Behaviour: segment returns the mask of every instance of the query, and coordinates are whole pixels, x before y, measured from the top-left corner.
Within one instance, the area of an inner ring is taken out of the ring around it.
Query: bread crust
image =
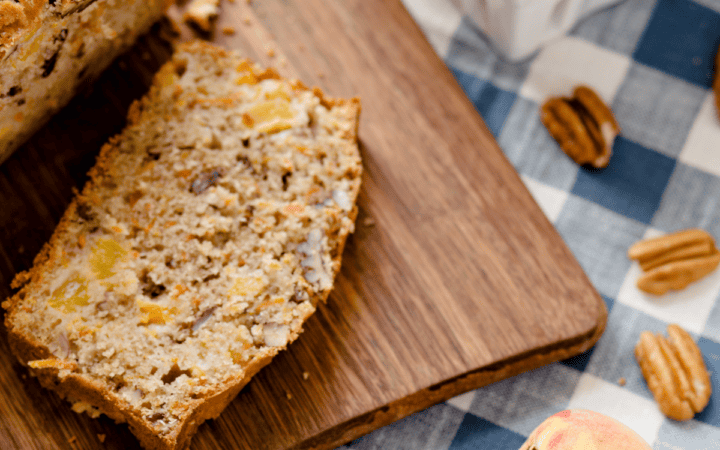
[[[89,380],[84,376],[72,373],[60,377],[60,370],[51,368],[39,369],[30,369],[32,375],[37,377],[42,386],[55,392],[62,398],[89,403],[98,409],[117,423],[128,423],[129,428],[137,438],[143,448],[150,450],[177,450],[187,448],[198,427],[206,420],[217,418],[220,414],[257,372],[269,363],[277,352],[273,352],[254,362],[246,368],[244,377],[229,380],[214,393],[206,398],[197,400],[189,408],[189,412],[183,419],[178,433],[168,436],[159,436],[152,429],[152,425],[124,402],[110,396],[102,386]],[[30,337],[11,329],[8,334],[9,343],[14,355],[26,366],[29,361],[54,357],[47,348],[36,342]]]
[[[160,436],[154,433],[151,425],[126,404],[108,395],[103,387],[77,374],[70,374],[61,378],[59,370],[51,368],[39,369],[30,369],[32,375],[37,377],[43,387],[54,391],[63,399],[69,398],[88,403],[94,406],[117,423],[126,423],[144,448],[150,450],[178,450],[187,448],[193,435],[204,421],[217,418],[220,414],[258,372],[270,362],[277,352],[274,352],[253,363],[246,368],[244,377],[229,380],[212,395],[207,398],[198,400],[190,407],[191,413],[183,420],[179,433],[169,437]],[[19,301],[20,292],[2,306],[9,310],[5,320],[9,344],[12,352],[25,367],[32,360],[41,360],[54,357],[47,347],[33,340],[33,338],[15,330],[12,326],[13,305]],[[52,240],[36,258],[36,265],[29,271],[18,274],[16,279],[37,276],[43,264],[48,261],[48,253],[52,244]],[[338,264],[333,279],[339,274],[342,254],[349,233],[345,233],[340,239],[340,245],[335,260]],[[311,297],[312,304],[325,303],[330,292],[326,291],[324,295]],[[353,222],[357,219],[358,209],[355,205],[350,213],[350,217]],[[67,219],[63,217],[61,224]]]
[[[173,450],[186,448],[197,429],[205,420],[216,418],[259,370],[270,362],[281,348],[269,348],[245,367],[241,376],[231,376],[201,398],[187,401],[183,406],[184,410],[173,433],[164,435],[157,433],[152,424],[127,402],[108,393],[106,388],[99,382],[94,382],[88,376],[76,373],[64,366],[31,368],[30,372],[39,379],[43,386],[56,392],[62,397],[74,402],[86,402],[117,422],[126,422],[145,449]],[[5,321],[11,350],[23,365],[39,360],[59,360],[46,345],[15,327],[16,316],[31,286],[42,281],[43,276],[61,264],[57,250],[79,216],[84,204],[98,203],[94,193],[105,181],[112,178],[114,169],[113,162],[120,151],[121,134],[112,138],[101,150],[96,165],[89,171],[89,179],[81,193],[74,198],[63,215],[52,237],[37,256],[31,269],[17,275],[11,286],[20,290],[2,305],[7,311]],[[359,99],[327,99],[318,88],[312,91],[320,99],[321,104],[329,108],[339,108],[340,117],[353,122],[355,126],[346,137],[351,144],[357,146],[360,105]],[[168,65],[158,73],[148,95],[133,104],[128,114],[128,127],[143,120],[146,108],[157,94],[164,72],[173,68]],[[337,249],[333,256],[332,280],[338,275],[344,246],[352,229],[340,227],[337,231]],[[209,54],[216,58],[224,58],[228,52],[205,43],[198,42],[180,47],[186,51]],[[351,190],[352,207],[346,214],[353,224],[359,210],[355,202],[359,193],[359,182]],[[313,305],[327,300],[330,289],[312,293],[310,300]],[[301,325],[313,311],[302,318],[300,325],[291,330],[287,345],[294,341],[301,331]],[[267,70],[266,75],[273,78],[280,77],[273,70]]]
[[[0,60],[4,57],[7,48],[8,48],[22,37],[23,33],[29,32],[31,26],[38,20],[43,7],[46,2],[42,0],[31,0],[21,3],[12,2],[10,1],[0,2]]]

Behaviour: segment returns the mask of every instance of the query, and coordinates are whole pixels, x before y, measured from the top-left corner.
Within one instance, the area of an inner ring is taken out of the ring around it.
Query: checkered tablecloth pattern
[[[513,64],[497,57],[477,26],[455,8],[450,0],[403,0],[440,56],[444,59],[532,193],[607,303],[609,316],[606,332],[594,348],[577,357],[541,368],[462,395],[369,434],[341,448],[346,449],[518,449],[530,432],[548,416],[567,408],[585,408],[607,414],[630,426],[656,449],[720,449],[720,270],[682,291],[654,298],[634,287],[641,269],[625,257],[628,247],[637,240],[695,226],[707,230],[720,241],[720,125],[711,88],[715,54],[720,44],[720,0],[628,0],[581,21],[568,36],[553,42],[528,60]],[[633,348],[644,329],[664,333],[668,323],[678,323],[696,338],[710,372],[714,391],[707,408],[690,421],[681,423],[666,419],[658,409],[634,359]],[[579,168],[558,147],[539,120],[539,105],[551,95],[570,95],[573,85],[590,84],[611,106],[622,128],[609,167],[597,173]]]

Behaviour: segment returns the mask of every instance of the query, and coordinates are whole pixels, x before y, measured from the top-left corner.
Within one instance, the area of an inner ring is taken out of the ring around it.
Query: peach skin
[[[562,411],[549,417],[536,428],[519,450],[650,450],[651,448],[637,433],[618,421],[602,414],[593,411],[576,409]]]

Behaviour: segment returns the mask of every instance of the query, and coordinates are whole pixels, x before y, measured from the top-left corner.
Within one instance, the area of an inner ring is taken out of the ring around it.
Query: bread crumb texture
[[[234,54],[200,42],[181,45],[171,61],[161,68],[147,97],[132,106],[127,128],[104,147],[82,193],[72,203],[30,272],[18,275],[14,283],[19,292],[3,304],[12,347],[19,358],[49,385],[74,402],[73,410],[97,416],[102,412],[119,421],[127,421],[146,448],[178,448],[188,444],[189,437],[203,420],[216,416],[256,371],[298,336],[304,321],[331,290],[346,237],[353,229],[362,168],[357,143],[359,100],[331,100],[297,82],[282,79],[272,70],[262,70]]]

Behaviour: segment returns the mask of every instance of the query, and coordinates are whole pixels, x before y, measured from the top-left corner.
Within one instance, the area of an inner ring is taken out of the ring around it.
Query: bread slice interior
[[[172,449],[185,447],[200,423],[217,415],[260,368],[298,336],[304,322],[331,290],[347,236],[353,229],[362,167],[357,142],[359,100],[328,100],[322,93],[259,68],[235,54],[203,43],[182,44],[170,61],[159,71],[147,96],[132,106],[126,129],[104,146],[83,191],[74,199],[32,269],[16,277],[17,294],[2,305],[7,309],[6,324],[13,351],[44,384],[71,400],[74,411],[108,415],[128,424],[145,448]]]

